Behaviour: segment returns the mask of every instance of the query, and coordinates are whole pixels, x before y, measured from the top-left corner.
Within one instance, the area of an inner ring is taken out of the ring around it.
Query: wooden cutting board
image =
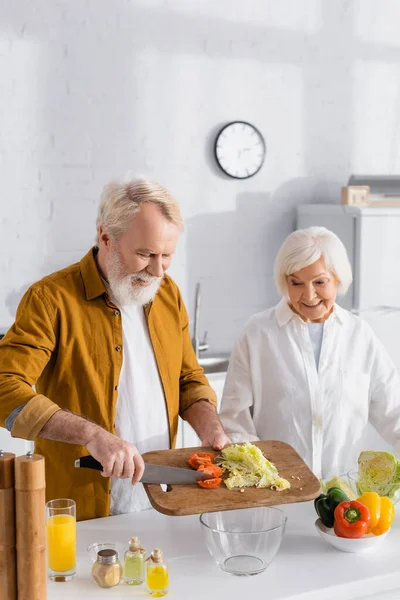
[[[197,483],[193,484],[174,485],[168,486],[168,491],[164,491],[160,485],[150,484],[143,484],[153,508],[162,513],[173,516],[179,516],[262,506],[266,506],[309,501],[317,497],[320,493],[320,484],[318,480],[294,449],[288,444],[278,441],[260,441],[255,443],[262,451],[266,457],[278,468],[279,474],[290,482],[292,488],[281,491],[274,491],[268,488],[259,489],[255,488],[245,488],[245,492],[240,492],[239,488],[230,491],[222,482],[219,488],[207,490],[200,487]],[[142,455],[145,463],[171,466],[185,468],[190,468],[187,463],[188,457],[196,451],[210,451],[219,454],[210,448],[202,448],[197,447],[158,451],[151,451]]]

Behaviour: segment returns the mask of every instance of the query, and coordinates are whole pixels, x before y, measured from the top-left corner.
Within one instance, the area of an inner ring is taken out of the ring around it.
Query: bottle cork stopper
[[[45,462],[44,457],[38,454],[34,454],[29,451],[26,455],[20,456],[15,459],[15,488],[19,490],[30,491],[45,488]]]
[[[11,453],[4,452],[3,450],[0,450],[0,489],[8,489],[14,487],[14,466],[15,454]]]
[[[158,548],[155,548],[152,553],[151,555],[153,562],[158,563],[159,563],[163,561],[163,553],[162,549]]]
[[[129,550],[132,552],[139,552],[142,550],[139,538],[137,536],[133,536],[130,541],[129,544]]]

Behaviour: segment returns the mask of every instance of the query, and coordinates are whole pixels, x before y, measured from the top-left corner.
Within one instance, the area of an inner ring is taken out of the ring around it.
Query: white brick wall
[[[113,0],[4,0],[0,5],[0,239],[0,331],[11,325],[19,298],[28,285],[43,275],[81,258],[93,241],[97,199],[104,181],[127,170],[159,180],[179,198],[187,224],[171,272],[181,286],[191,314],[196,280],[203,282],[201,330],[207,329],[213,350],[229,350],[247,317],[277,300],[271,277],[273,259],[279,245],[294,226],[294,207],[299,202],[338,201],[339,191],[351,172],[394,173],[400,170],[399,136],[400,40],[398,33],[400,6],[396,0],[301,0]],[[268,159],[258,175],[247,181],[228,180],[217,170],[212,157],[212,142],[219,127],[234,118],[252,121],[265,135]]]

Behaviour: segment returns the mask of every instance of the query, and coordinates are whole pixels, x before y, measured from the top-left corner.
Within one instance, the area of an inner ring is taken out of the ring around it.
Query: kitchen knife
[[[140,482],[150,484],[182,484],[195,483],[200,480],[212,479],[214,476],[189,469],[151,464],[145,464],[145,470]],[[104,469],[100,463],[90,455],[76,459],[74,464],[76,468],[89,468],[101,471]]]

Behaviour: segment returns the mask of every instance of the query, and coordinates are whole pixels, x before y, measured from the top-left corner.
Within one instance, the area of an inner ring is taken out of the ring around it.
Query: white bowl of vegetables
[[[391,454],[387,452],[379,452],[365,451],[360,454],[358,461],[358,472],[350,472],[344,477],[337,477],[327,481],[321,481],[322,494],[313,502],[319,518],[315,523],[316,528],[323,539],[332,546],[344,552],[361,552],[375,547],[388,535],[394,516],[394,503],[398,498],[400,483],[396,481],[398,477],[397,473],[400,469],[397,459]]]
[[[378,536],[372,534],[366,534],[359,538],[346,538],[337,536],[333,528],[329,528],[322,524],[321,519],[317,519],[315,525],[318,532],[326,543],[341,551],[351,553],[357,553],[376,548],[388,534],[390,530]]]

